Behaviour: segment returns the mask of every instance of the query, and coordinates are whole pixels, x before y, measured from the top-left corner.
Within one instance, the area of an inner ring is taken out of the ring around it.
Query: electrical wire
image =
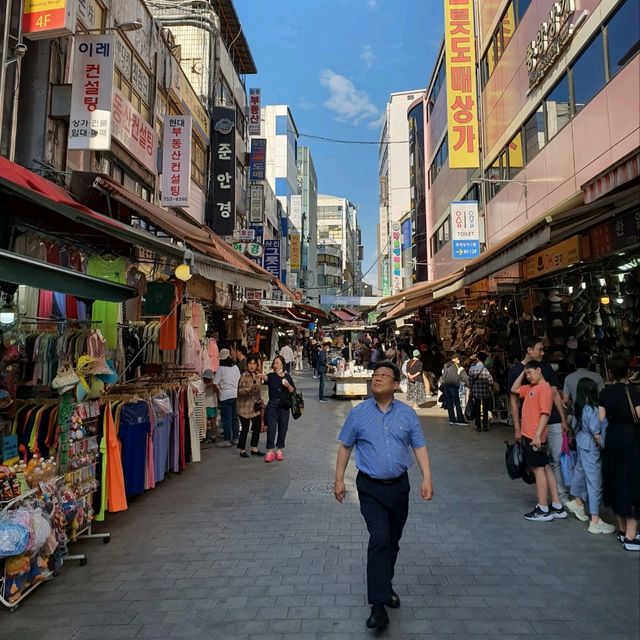
[[[339,139],[303,133],[298,133],[298,136],[312,139],[322,141],[341,144],[366,145],[374,145],[378,146],[392,144],[409,144],[410,140],[402,141],[397,140],[387,141],[363,141]],[[289,133],[297,133],[291,130],[290,129]]]

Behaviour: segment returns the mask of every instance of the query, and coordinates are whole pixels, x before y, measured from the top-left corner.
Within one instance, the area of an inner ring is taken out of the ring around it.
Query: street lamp
[[[78,30],[79,33],[84,34],[98,33],[103,34],[113,31],[122,32],[130,32],[142,29],[144,25],[141,20],[135,19],[137,20],[127,21],[120,24],[109,27],[87,29],[81,26]]]

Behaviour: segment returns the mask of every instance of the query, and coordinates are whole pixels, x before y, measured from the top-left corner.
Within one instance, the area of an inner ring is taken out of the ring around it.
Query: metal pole
[[[5,7],[4,26],[4,32],[2,35],[2,42],[0,42],[2,53],[0,61],[0,149],[2,146],[1,142],[3,127],[4,105],[5,86],[6,74],[6,62],[8,58],[8,42],[11,19],[10,15],[11,11],[11,5],[8,1]]]

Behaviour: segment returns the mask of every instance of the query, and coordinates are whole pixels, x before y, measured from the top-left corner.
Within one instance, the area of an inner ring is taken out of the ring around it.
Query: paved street
[[[127,512],[109,516],[104,528],[112,532],[111,545],[91,540],[75,546],[89,555],[88,566],[67,563],[61,575],[32,594],[14,614],[0,610],[0,637],[39,640],[154,638],[188,638],[214,640],[354,640],[373,637],[397,640],[499,638],[527,635],[539,638],[565,638],[625,640],[639,637],[640,555],[623,551],[613,536],[593,536],[575,518],[549,523],[528,523],[521,515],[533,505],[533,489],[506,477],[503,440],[511,434],[506,426],[497,426],[487,434],[477,434],[473,428],[450,427],[442,411],[421,410],[434,470],[435,500],[424,504],[417,495],[418,470],[411,470],[413,488],[410,513],[401,546],[395,583],[403,607],[390,612],[391,624],[387,631],[375,635],[366,631],[365,560],[367,535],[353,492],[341,507],[331,495],[337,432],[352,402],[335,400],[319,405],[314,382],[308,374],[296,377],[307,398],[304,419],[291,423],[285,462],[266,465],[259,459],[240,460],[235,449],[207,449],[202,461],[135,501]],[[355,473],[351,462],[347,480],[353,485]]]

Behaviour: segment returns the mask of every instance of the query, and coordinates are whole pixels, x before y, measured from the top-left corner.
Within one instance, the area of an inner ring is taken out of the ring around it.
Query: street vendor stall
[[[329,371],[328,380],[335,381],[335,397],[360,397],[365,398],[368,394],[368,383],[371,379],[372,371],[364,369],[356,365],[354,361],[346,364],[342,363],[335,367],[333,372]]]

